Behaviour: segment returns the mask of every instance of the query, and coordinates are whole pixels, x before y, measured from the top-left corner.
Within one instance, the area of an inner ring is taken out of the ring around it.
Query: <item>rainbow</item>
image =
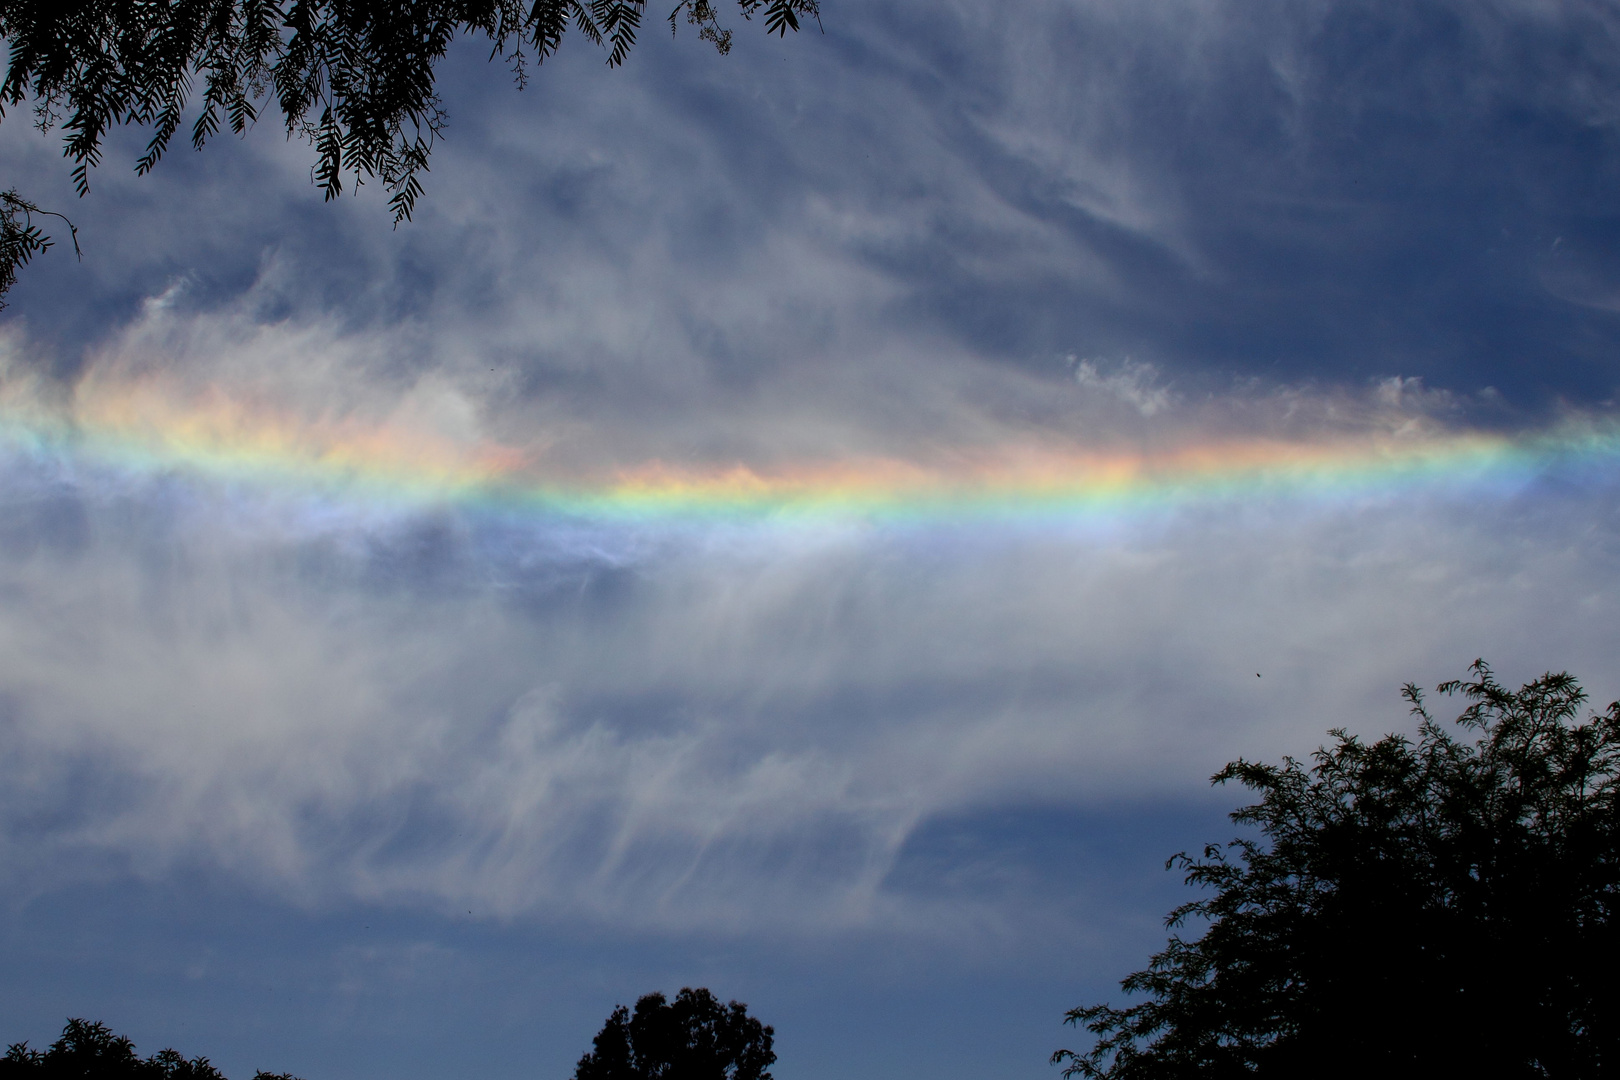
[[[1337,434],[1310,439],[1230,438],[1188,443],[1158,452],[1098,450],[1048,441],[921,461],[887,456],[761,467],[739,462],[699,465],[654,461],[591,476],[547,469],[546,454],[356,417],[306,419],[243,403],[215,391],[185,398],[156,388],[126,387],[76,402],[67,419],[37,410],[0,410],[0,441],[31,454],[149,474],[177,474],[326,496],[415,506],[464,505],[610,521],[859,519],[897,521],[1073,516],[1219,500],[1371,494],[1422,485],[1465,492],[1482,484],[1518,487],[1552,470],[1576,470],[1586,477],[1610,478],[1620,463],[1620,426],[1608,421],[1572,420],[1542,431],[1512,435],[1475,431]]]

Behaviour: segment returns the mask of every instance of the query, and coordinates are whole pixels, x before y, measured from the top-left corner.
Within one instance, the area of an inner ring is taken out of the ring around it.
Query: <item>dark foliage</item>
[[[633,1015],[623,1006],[616,1008],[593,1041],[594,1050],[580,1059],[573,1080],[772,1080],[768,1068],[777,1060],[772,1048],[774,1030],[747,1014],[746,1005],[733,1001],[723,1007],[707,989],[682,988],[672,1004],[659,992],[639,998]]]
[[[1102,1005],[1073,1009],[1066,1019],[1098,1036],[1090,1051],[1055,1053],[1066,1075],[1124,1080],[1190,1077],[1610,1077],[1620,1075],[1620,941],[1615,918],[1620,886],[1620,702],[1581,721],[1585,695],[1569,674],[1547,675],[1514,692],[1501,687],[1478,660],[1470,678],[1440,685],[1470,701],[1455,723],[1477,737],[1469,744],[1432,719],[1414,685],[1404,691],[1421,723],[1416,743],[1394,735],[1368,745],[1339,730],[1308,766],[1287,757],[1281,766],[1234,761],[1214,777],[1216,784],[1234,780],[1260,793],[1260,801],[1232,814],[1239,824],[1257,826],[1264,840],[1243,839],[1171,860],[1192,884],[1214,892],[1171,913],[1171,930],[1203,925],[1196,940],[1173,934],[1167,947],[1121,985],[1148,1000],[1124,1010]]]
[[[0,1080],[226,1080],[204,1056],[187,1060],[172,1049],[165,1049],[145,1059],[139,1058],[129,1038],[114,1035],[105,1025],[70,1018],[59,1039],[44,1051],[30,1050],[25,1043],[12,1044],[0,1062]],[[297,1080],[287,1074],[273,1074],[260,1071],[253,1080]]]
[[[412,217],[431,150],[444,131],[445,115],[435,87],[435,67],[457,35],[483,35],[522,86],[530,63],[540,63],[556,51],[570,26],[607,51],[609,65],[623,64],[641,29],[645,0],[0,0],[0,36],[9,46],[8,67],[0,89],[0,112],[28,103],[42,132],[61,126],[75,186],[83,196],[109,130],[118,124],[151,127],[152,135],[135,168],[141,174],[155,167],[192,109],[188,141],[198,150],[224,125],[241,135],[267,107],[279,113],[287,135],[308,141],[316,152],[311,176],[330,200],[342,193],[345,184],[377,180],[387,189],[396,224]],[[743,18],[762,17],[767,32],[783,35],[818,15],[818,0],[736,0]],[[731,48],[731,31],[722,27],[712,0],[677,0],[667,19],[673,32],[681,15],[723,54]],[[0,250],[0,296],[12,282],[17,268],[49,244],[26,226]],[[7,202],[9,223],[19,206],[38,209],[14,199]]]
[[[15,282],[17,269],[30,261],[34,255],[42,253],[53,245],[53,241],[40,230],[33,220],[34,215],[48,213],[20,196],[13,189],[0,193],[0,298],[4,295]],[[5,302],[0,299],[0,309],[4,308]]]
[[[241,134],[270,102],[279,111],[286,131],[310,142],[318,154],[312,175],[330,198],[342,193],[344,176],[379,179],[390,190],[396,221],[410,217],[431,149],[443,129],[444,116],[435,87],[435,66],[457,34],[484,35],[522,84],[529,62],[541,62],[557,49],[570,25],[607,51],[609,65],[622,64],[635,42],[647,0],[140,0],[0,0],[0,34],[9,44],[9,66],[0,90],[0,110],[29,102],[43,131],[61,125],[76,184],[83,194],[109,128],[120,123],[152,127],[153,133],[136,171],[153,169],[179,130],[189,104],[198,106],[188,138],[198,149],[225,124]],[[762,15],[768,33],[799,29],[801,17],[817,17],[817,0],[737,0],[744,19]],[[672,30],[681,14],[723,53],[732,39],[709,0],[678,0],[668,19]]]

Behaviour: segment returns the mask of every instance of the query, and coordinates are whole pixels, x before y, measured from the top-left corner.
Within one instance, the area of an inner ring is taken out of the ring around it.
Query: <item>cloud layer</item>
[[[311,488],[151,461],[116,461],[19,440],[6,453],[0,666],[7,745],[5,825],[13,887],[32,890],[109,872],[160,878],[187,866],[213,867],[299,905],[351,900],[671,930],[814,934],[880,927],[944,933],[978,910],[911,891],[892,877],[910,839],[931,822],[996,808],[1186,797],[1227,758],[1305,752],[1334,725],[1376,733],[1405,725],[1394,689],[1451,675],[1476,655],[1505,659],[1510,679],[1564,666],[1602,678],[1614,641],[1616,488],[1579,470],[1516,478],[1449,476],[1385,490],[1251,492],[1099,517],[927,522],[602,520],[466,503],[378,499],[361,488]],[[1151,367],[1078,361],[1047,380],[961,355],[857,367],[810,389],[791,370],[752,382],[745,410],[724,394],[653,423],[604,403],[559,425],[546,395],[520,395],[419,326],[355,332],[327,320],[267,320],[252,293],[243,302],[199,314],[159,298],[64,387],[11,368],[12,414],[79,419],[136,388],[174,402],[249,400],[330,428],[362,422],[411,438],[539,445],[567,460],[682,452],[712,462],[728,452],[777,460],[871,449],[922,458],[1033,437],[1150,446],[1243,429],[1309,440],[1367,431],[1441,430],[1478,405],[1398,379],[1361,389],[1239,385],[1191,402]],[[438,362],[397,363],[409,341]]]
[[[86,259],[49,251],[11,293],[0,368],[0,875],[11,899],[0,1000],[37,1043],[71,1011],[125,1024],[139,1042],[312,1077],[564,1074],[612,1002],[689,982],[748,999],[783,1032],[782,1078],[1045,1074],[1063,1009],[1108,990],[1156,944],[1176,890],[1162,857],[1222,832],[1238,791],[1209,792],[1205,778],[1230,758],[1306,753],[1336,724],[1371,735],[1407,725],[1399,684],[1449,679],[1482,655],[1510,682],[1566,667],[1613,699],[1620,494],[1606,464],[1583,459],[1340,484],[1263,484],[1070,514],[597,514],[466,495],[516,459],[540,474],[599,482],[627,470],[783,472],[872,462],[943,472],[1080,451],[1140,458],[1254,439],[1273,447],[1402,447],[1470,431],[1507,442],[1558,425],[1611,423],[1620,327],[1620,72],[1614,5],[1583,0],[1098,0],[829,4],[826,30],[781,42],[742,26],[732,56],[650,32],[622,70],[575,40],[519,95],[472,42],[443,69],[450,123],[415,224],[393,231],[376,191],[323,206],[303,147],[267,127],[130,176],[145,133],[121,132],[84,201],[71,195],[57,148],[10,114],[0,130],[8,186],[75,218]]]

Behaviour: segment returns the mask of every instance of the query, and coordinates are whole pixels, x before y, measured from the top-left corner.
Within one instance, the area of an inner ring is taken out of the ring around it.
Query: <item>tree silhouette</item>
[[[575,1068],[574,1080],[772,1080],[768,1068],[777,1060],[772,1048],[774,1030],[747,1014],[746,1006],[734,1000],[723,1007],[708,989],[682,988],[672,1004],[660,993],[648,994],[637,1000],[633,1016],[623,1005],[616,1008],[593,1040],[593,1050],[582,1057]]]
[[[1263,840],[1243,839],[1172,858],[1191,884],[1214,892],[1170,913],[1171,931],[1202,926],[1196,939],[1173,933],[1166,948],[1121,986],[1148,999],[1127,1009],[1098,1004],[1069,1011],[1067,1020],[1097,1036],[1088,1052],[1057,1051],[1065,1075],[1118,1080],[1191,1077],[1609,1077],[1620,1075],[1620,935],[1620,702],[1580,721],[1586,694],[1569,674],[1549,674],[1512,692],[1498,684],[1484,661],[1475,661],[1469,679],[1440,684],[1439,692],[1469,699],[1456,724],[1478,738],[1465,743],[1432,719],[1416,686],[1404,688],[1420,725],[1416,743],[1394,734],[1369,745],[1338,729],[1309,766],[1287,757],[1280,766],[1234,761],[1213,778],[1216,784],[1234,780],[1260,793],[1260,801],[1233,813],[1234,822],[1258,827]]]
[[[227,1080],[205,1057],[187,1059],[172,1049],[166,1049],[141,1060],[129,1038],[114,1035],[104,1024],[78,1019],[69,1019],[60,1038],[44,1051],[30,1050],[25,1043],[12,1044],[0,1062],[0,1080]],[[253,1080],[298,1080],[288,1074],[275,1074],[259,1071]]]

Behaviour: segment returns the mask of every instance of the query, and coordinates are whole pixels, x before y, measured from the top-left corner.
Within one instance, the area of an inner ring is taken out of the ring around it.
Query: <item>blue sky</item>
[[[1228,836],[1237,794],[1204,782],[1227,759],[1307,753],[1335,725],[1370,734],[1406,728],[1401,683],[1436,684],[1483,655],[1511,682],[1567,667],[1604,703],[1617,695],[1618,488],[1601,467],[1208,500],[1086,521],[772,530],[557,525],[434,505],[371,507],[163,470],[126,470],[9,449],[0,463],[0,841],[6,917],[0,939],[0,1037],[45,1044],[69,1015],[102,1019],[150,1052],[171,1044],[244,1078],[260,1067],[308,1078],[565,1076],[615,1003],[692,984],[744,1001],[778,1032],[778,1079],[1048,1077],[1064,1009],[1104,998],[1164,940],[1160,917],[1185,895],[1162,864],[1172,852]],[[536,444],[570,467],[949,456],[1035,437],[1149,448],[1188,439],[1537,430],[1612,415],[1620,340],[1620,21],[1608,4],[1578,2],[827,2],[821,32],[780,41],[744,25],[730,57],[654,26],[621,70],[576,38],[519,93],[471,42],[442,68],[450,136],[436,153],[416,222],[395,231],[375,191],[325,205],[309,182],[309,150],[268,125],[132,175],[142,132],[119,133],[83,201],[72,196],[57,145],[11,114],[0,128],[6,182],[79,224],[84,261],[53,251],[25,271],[0,322],[7,408],[137,383],[224,393],[308,418],[395,424],[459,439]]]

